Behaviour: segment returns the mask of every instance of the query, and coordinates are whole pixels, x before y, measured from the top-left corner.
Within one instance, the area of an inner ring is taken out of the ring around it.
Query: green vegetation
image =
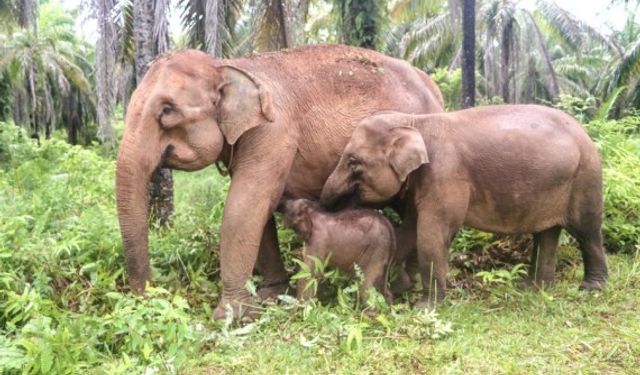
[[[153,1],[99,0],[88,2],[98,21],[98,39],[94,47],[76,30],[83,13],[49,0],[9,0],[0,2],[0,304],[0,374],[148,374],[345,373],[349,374],[444,373],[520,374],[525,373],[638,373],[640,366],[640,135],[640,34],[639,2],[612,0],[610,6],[627,10],[627,22],[598,30],[549,1],[477,0],[476,74],[478,103],[541,103],[562,109],[583,122],[602,153],[605,184],[605,245],[609,251],[610,283],[604,292],[586,293],[577,290],[583,266],[574,239],[563,235],[558,256],[558,284],[542,291],[517,287],[525,273],[530,237],[511,239],[466,229],[459,233],[452,250],[451,286],[447,300],[433,313],[409,308],[420,292],[414,289],[388,307],[378,294],[367,297],[380,314],[370,316],[358,300],[357,280],[347,280],[337,272],[326,269],[321,296],[304,304],[284,295],[279,302],[259,306],[263,314],[249,324],[210,321],[221,290],[219,270],[219,228],[229,180],[210,168],[197,173],[175,173],[176,212],[169,228],[155,226],[149,235],[154,283],[143,297],[125,293],[124,261],[114,198],[114,146],[120,138],[112,125],[114,109],[119,119],[149,60],[166,49],[188,47],[231,58],[255,52],[291,48],[304,43],[341,42],[372,48],[406,60],[430,73],[442,91],[448,111],[459,108],[461,93],[461,0],[203,0]],[[297,261],[302,244],[292,231],[279,229],[280,245],[293,281],[312,274]],[[171,6],[178,4],[181,22],[177,35],[167,26]],[[258,275],[246,287],[253,292],[260,281]]]
[[[375,318],[365,314],[357,299],[357,284],[330,273],[327,278],[332,295],[303,304],[284,296],[278,305],[263,305],[264,312],[256,321],[243,326],[210,320],[211,308],[219,296],[218,231],[228,181],[211,168],[196,173],[176,173],[176,212],[171,229],[152,229],[150,241],[155,286],[143,298],[119,292],[124,284],[123,258],[113,196],[114,156],[94,147],[82,148],[54,138],[39,145],[15,125],[0,123],[0,259],[0,373],[56,374],[95,373],[115,374],[146,373],[305,373],[396,373],[400,372],[495,373],[551,372],[632,373],[640,363],[640,317],[636,312],[640,294],[640,176],[635,172],[640,161],[640,117],[627,117],[619,121],[593,121],[586,127],[600,147],[604,159],[606,205],[605,236],[609,250],[623,250],[610,256],[611,282],[603,293],[584,293],[576,290],[582,273],[582,262],[572,240],[564,240],[559,254],[559,284],[544,291],[523,290],[516,286],[526,266],[510,264],[495,268],[490,264],[478,266],[476,275],[454,268],[449,300],[435,314],[410,309],[403,298],[392,308],[374,300],[381,313]],[[486,250],[496,239],[480,232],[464,231],[458,238],[453,255]],[[292,273],[301,242],[290,232],[281,230],[282,246]],[[405,295],[411,301],[418,292]]]

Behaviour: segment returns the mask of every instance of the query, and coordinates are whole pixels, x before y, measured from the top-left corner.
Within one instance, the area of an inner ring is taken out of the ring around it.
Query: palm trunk
[[[462,71],[462,108],[467,108],[475,106],[475,0],[463,0],[463,40]]]
[[[286,21],[283,12],[282,0],[266,0],[266,8],[264,17],[257,36],[257,47],[259,51],[276,51],[284,48],[288,48],[286,30]]]
[[[379,36],[380,30],[381,10],[376,0],[339,0],[341,24],[342,24],[341,30],[343,42],[347,44],[371,49],[375,49]]]
[[[509,90],[510,75],[510,60],[511,44],[513,29],[513,21],[509,20],[502,30],[501,41],[501,63],[502,85],[501,89],[503,100],[506,104],[510,102]]]
[[[109,17],[115,5],[113,0],[95,0],[94,5],[97,10],[97,15],[99,36],[97,41],[96,50],[96,84],[98,101],[97,105],[98,137],[102,142],[112,148],[115,143],[115,131],[112,125],[111,120],[114,105],[115,95],[115,85],[113,81],[116,51],[115,45],[116,35],[115,25]]]
[[[215,57],[221,57],[222,53],[220,38],[221,23],[224,19],[224,7],[222,7],[221,0],[206,0],[204,17],[205,45],[207,53]]]
[[[152,60],[162,48],[167,45],[163,38],[167,38],[166,29],[166,20],[158,19],[161,15],[157,10],[155,1],[134,0],[133,8],[134,16],[134,36],[136,48],[135,64],[137,85],[141,82]],[[173,182],[170,170],[161,168],[155,171],[150,183],[149,189],[150,209],[152,218],[162,225],[168,225],[173,211]],[[167,5],[158,0],[158,6]]]

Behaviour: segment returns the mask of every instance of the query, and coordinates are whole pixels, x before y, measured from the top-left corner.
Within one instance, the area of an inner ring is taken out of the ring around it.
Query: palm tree
[[[98,101],[97,107],[98,129],[98,138],[107,145],[112,146],[115,144],[115,132],[111,122],[111,118],[114,106],[115,96],[115,88],[113,80],[115,71],[116,53],[116,30],[113,19],[112,13],[115,7],[115,0],[94,0],[93,5],[96,11],[96,16],[98,23],[98,32],[99,36],[96,45],[96,57],[95,61],[96,77],[96,89]]]
[[[615,34],[615,38],[621,46],[621,53],[615,55],[605,66],[605,74],[600,73],[592,77],[599,77],[595,86],[595,91],[599,92],[606,100],[603,101],[609,104],[611,108],[606,108],[602,116],[612,115],[615,119],[621,116],[624,108],[640,108],[640,24],[636,23],[636,15],[640,6],[640,2],[636,2],[633,8],[628,13],[627,20],[623,29]]]
[[[539,1],[536,10],[531,12],[513,0],[485,0],[479,5],[478,21],[476,25],[479,81],[477,91],[487,97],[500,96],[505,102],[517,102],[552,101],[562,92],[583,95],[588,89],[559,74],[551,49],[562,48],[563,53],[579,57],[582,50],[589,50],[595,43],[611,54],[617,54],[619,49],[613,41],[551,2]],[[440,67],[452,69],[459,66],[458,58],[461,47],[461,32],[452,21],[456,17],[458,10],[442,0],[427,0],[428,3],[440,3],[442,11],[414,21],[400,43],[401,55],[418,66],[425,66],[430,69]]]
[[[242,8],[243,4],[242,0],[179,0],[179,6],[182,10],[181,16],[182,20],[182,25],[186,32],[186,38],[185,43],[187,47],[203,49],[213,56],[225,56],[233,45],[233,28]]]
[[[133,2],[133,38],[135,42],[135,75],[136,83],[141,82],[152,60],[159,54],[163,53],[169,49],[168,22],[168,14],[169,4],[168,0],[158,0],[148,1],[138,0]],[[171,170],[167,168],[159,168],[152,176],[149,188],[150,206],[151,216],[163,226],[169,225],[171,216],[173,212],[173,182]]]
[[[475,103],[475,0],[463,0],[463,16],[462,27],[463,31],[462,56],[462,108],[474,107]]]
[[[338,28],[341,34],[343,43],[371,49],[375,49],[381,47],[381,32],[383,20],[383,13],[386,7],[386,1],[380,0],[334,0],[334,7],[338,16]]]
[[[254,47],[258,52],[267,51],[272,51],[287,48],[292,48],[298,45],[302,42],[302,35],[309,7],[309,0],[262,0],[255,18],[257,22],[255,36]]]
[[[57,126],[61,125],[69,128],[70,141],[77,142],[79,132],[95,119],[94,97],[88,77],[90,65],[85,58],[89,53],[87,44],[76,38],[73,28],[73,18],[65,13],[59,4],[42,4],[39,20],[28,28],[17,29],[0,37],[0,75],[5,76],[5,83],[11,87],[12,115],[16,124],[24,126],[34,135],[43,134],[48,138]],[[74,114],[78,115],[73,122],[67,122]]]

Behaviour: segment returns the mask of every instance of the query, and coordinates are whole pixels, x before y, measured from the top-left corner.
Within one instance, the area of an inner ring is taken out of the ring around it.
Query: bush
[[[584,124],[594,117],[597,110],[595,98],[591,96],[584,98],[564,94],[560,94],[557,102],[552,105],[561,110],[574,117]]]
[[[609,251],[633,251],[640,240],[640,174],[637,169],[640,164],[640,117],[627,117],[617,121],[595,121],[586,125],[587,130],[599,148],[602,157],[604,185],[605,213],[603,229],[605,245]]]
[[[39,145],[20,128],[0,122],[0,272],[0,373],[82,373],[88,368],[101,368],[107,373],[142,373],[147,368],[173,372],[191,356],[203,343],[201,333],[193,327],[201,321],[192,312],[192,306],[199,306],[201,300],[214,300],[219,290],[216,261],[211,255],[217,241],[218,227],[210,225],[220,221],[226,182],[209,169],[210,179],[197,178],[197,183],[187,185],[192,191],[185,193],[177,186],[178,212],[172,231],[152,230],[149,236],[154,279],[173,289],[171,293],[153,288],[144,299],[121,294],[119,290],[124,281],[124,263],[115,207],[114,186],[115,161],[100,156],[100,152],[68,144],[57,139],[45,140]],[[197,309],[203,321],[207,321],[209,306]],[[178,290],[185,288],[189,293],[189,301],[181,298]]]
[[[429,75],[436,83],[440,89],[444,99],[446,110],[453,110],[460,109],[461,95],[461,70],[457,69],[452,71],[446,70],[448,69],[439,68]]]

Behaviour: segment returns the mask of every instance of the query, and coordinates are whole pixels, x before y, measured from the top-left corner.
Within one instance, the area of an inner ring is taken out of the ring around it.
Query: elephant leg
[[[539,287],[543,287],[551,285],[554,281],[556,265],[556,251],[561,230],[561,227],[557,226],[534,234],[534,243],[531,260],[529,275],[530,281]]]
[[[568,228],[569,232],[578,240],[579,246],[582,254],[584,266],[584,276],[579,288],[582,290],[602,290],[606,284],[608,273],[605,251],[604,251],[602,235],[600,228],[594,228],[591,230],[587,230],[572,228]]]
[[[404,263],[397,263],[394,265],[395,269],[396,277],[391,286],[391,291],[395,294],[400,294],[408,290],[413,286],[413,282],[411,276],[407,271],[405,267],[406,267]]]
[[[603,241],[601,232],[600,230],[581,236],[579,242],[584,264],[584,277],[578,289],[587,290],[602,290],[606,284],[608,273],[606,261],[606,257],[603,246]]]
[[[435,194],[423,201],[423,207],[419,208],[417,224],[417,257],[423,285],[423,296],[414,307],[434,309],[436,305],[444,300],[446,291],[446,278],[448,271],[449,252],[448,250],[453,238],[462,225],[467,211],[468,193],[463,187],[459,187],[460,191],[456,194]],[[448,192],[452,192],[450,187]]]
[[[285,293],[289,286],[289,279],[281,256],[278,242],[276,224],[273,215],[265,226],[260,245],[257,261],[256,268],[263,278],[263,283],[261,287],[258,291],[258,296],[261,300],[274,299],[279,295]]]
[[[393,303],[393,298],[387,288],[387,275],[388,267],[383,258],[378,261],[372,262],[363,270],[364,276],[364,280],[360,288],[360,297],[364,307],[367,302],[367,291],[373,287],[384,297],[388,304]]]
[[[261,152],[265,147],[249,147],[248,155],[239,152],[234,162],[237,167],[234,171],[223,213],[220,241],[220,264],[223,289],[221,298],[213,314],[214,319],[224,319],[229,308],[232,309],[234,317],[241,317],[256,310],[252,308],[253,301],[246,287],[256,264],[259,249],[265,228],[272,215],[283,192],[287,174],[292,162],[294,154],[286,155],[271,155]],[[263,140],[273,149],[272,140],[265,136]],[[246,139],[251,144],[252,138]],[[254,135],[260,136],[259,132]]]
[[[391,290],[396,294],[401,293],[413,287],[413,279],[411,274],[407,272],[407,268],[411,266],[411,258],[415,257],[416,243],[416,223],[415,214],[408,214],[404,216],[401,226],[394,228],[395,232],[396,241],[395,268],[397,276],[391,286]]]

